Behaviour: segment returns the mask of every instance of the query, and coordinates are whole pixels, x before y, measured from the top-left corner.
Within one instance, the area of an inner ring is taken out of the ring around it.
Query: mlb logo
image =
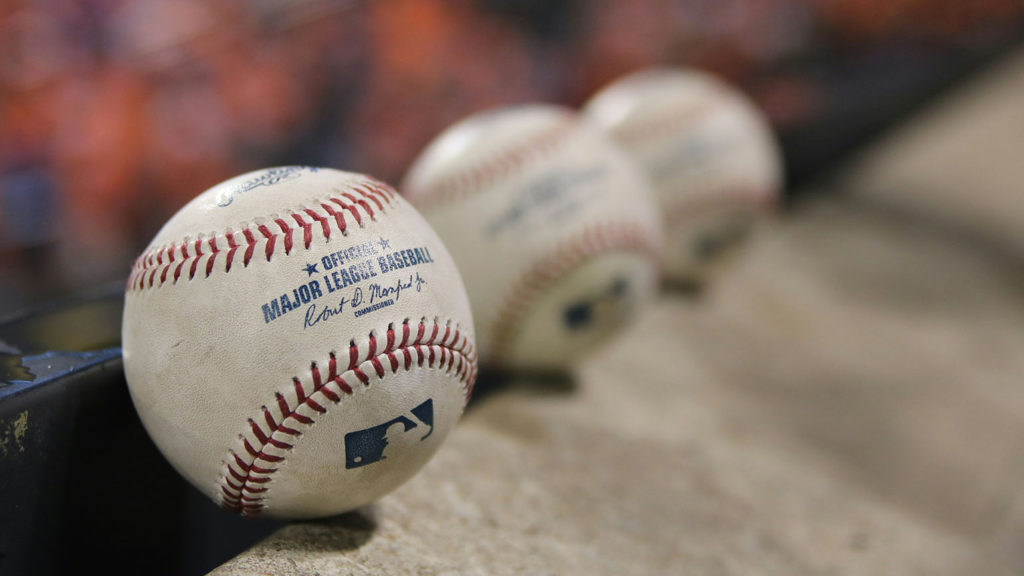
[[[409,434],[417,435],[420,443],[433,433],[433,399],[428,399],[407,413],[373,427],[349,433],[345,435],[346,469],[359,468],[386,459],[388,446],[396,443],[409,442],[403,437]]]

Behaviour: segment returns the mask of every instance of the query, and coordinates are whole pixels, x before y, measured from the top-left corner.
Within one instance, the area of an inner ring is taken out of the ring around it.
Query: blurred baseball
[[[322,168],[285,166],[240,175],[203,192],[170,218],[136,262],[127,283],[122,331],[125,374],[133,402],[149,435],[174,467],[197,488],[225,508],[249,517],[313,518],[341,513],[375,500],[405,482],[429,460],[461,415],[476,373],[472,318],[464,286],[449,253],[423,217],[388,186],[363,175]]]
[[[559,106],[530,104],[477,113],[450,127],[432,141],[411,166],[400,189],[429,220],[449,248],[464,277],[477,327],[477,341],[481,364],[499,367],[556,370],[566,369],[623,328],[641,305],[652,298],[657,285],[661,242],[661,221],[646,181],[632,161],[601,132],[583,123],[574,111]]]
[[[783,183],[782,166],[779,148],[770,127],[760,110],[739,90],[706,73],[689,69],[653,68],[629,74],[599,91],[583,107],[583,115],[609,133],[646,172],[665,218],[666,229],[665,280],[698,286],[708,283],[746,243],[757,222],[775,207]]]

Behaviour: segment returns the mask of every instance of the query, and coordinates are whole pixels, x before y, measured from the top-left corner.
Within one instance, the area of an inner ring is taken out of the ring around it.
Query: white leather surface
[[[770,127],[760,111],[737,89],[701,71],[667,68],[651,68],[624,77],[597,92],[583,107],[583,116],[607,132],[637,161],[648,177],[666,220],[666,276],[672,280],[703,283],[715,277],[732,248],[742,247],[753,226],[776,201],[783,183],[781,156]]]
[[[538,369],[571,366],[624,328],[640,306],[652,299],[661,249],[661,219],[644,177],[628,157],[601,132],[584,124],[572,110],[552,105],[533,104],[505,108],[473,115],[450,127],[426,147],[407,174],[401,188],[413,204],[419,207],[447,244],[463,274],[475,316],[481,363]],[[577,320],[568,323],[566,314]]]
[[[375,499],[409,479],[432,455],[462,413],[467,387],[475,373],[472,318],[462,281],[451,258],[433,230],[405,200],[367,177],[323,168],[281,167],[241,175],[202,193],[169,220],[134,267],[127,289],[123,327],[124,366],[133,401],[149,434],[178,471],[213,500],[246,514],[305,517],[335,514]],[[407,418],[387,434],[384,457],[363,466],[346,468],[346,435],[402,417]],[[429,399],[432,423],[410,413]],[[402,260],[402,269],[382,268],[379,259]],[[252,465],[244,491],[228,467],[245,476]],[[246,265],[247,233],[256,239]],[[246,441],[267,459],[255,461]],[[242,507],[225,493],[247,496]],[[196,257],[196,240],[204,252]]]

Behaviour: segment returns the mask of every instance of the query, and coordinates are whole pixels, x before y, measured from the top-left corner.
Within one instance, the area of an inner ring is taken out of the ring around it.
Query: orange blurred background
[[[821,150],[832,135],[852,141],[864,134],[861,119],[887,102],[908,102],[987,54],[995,53],[1020,36],[1024,0],[739,0],[519,1],[501,0],[271,1],[265,0],[0,0],[0,317],[45,301],[84,293],[122,282],[134,257],[175,210],[204,189],[235,174],[265,166],[301,163],[365,172],[394,183],[429,140],[455,120],[484,108],[529,101],[544,101],[576,106],[606,83],[637,68],[657,64],[693,65],[714,71],[747,91],[764,109],[783,139],[792,184],[822,168]]]

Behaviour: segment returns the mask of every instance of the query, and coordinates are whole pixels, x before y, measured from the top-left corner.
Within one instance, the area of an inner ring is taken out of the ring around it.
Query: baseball
[[[762,217],[773,210],[782,185],[782,164],[778,147],[768,123],[758,108],[734,87],[706,73],[688,69],[652,68],[629,74],[596,93],[584,106],[582,114],[612,136],[645,171],[666,219],[665,280],[699,286],[710,282],[742,248]]]
[[[631,161],[601,132],[584,124],[575,112],[559,105],[527,104],[478,113],[456,123],[436,137],[420,154],[403,179],[402,192],[429,220],[445,242],[463,274],[476,323],[480,365],[519,369],[565,370],[622,329],[639,307],[652,298],[657,285],[661,244],[661,220],[645,179]]]
[[[312,518],[338,514],[376,500],[413,476],[433,455],[461,415],[476,374],[472,316],[464,287],[452,258],[427,222],[388,186],[367,176],[324,168],[287,166],[246,173],[207,189],[170,218],[135,263],[127,282],[122,330],[124,369],[132,400],[149,435],[170,463],[193,485],[224,508],[248,517]]]

